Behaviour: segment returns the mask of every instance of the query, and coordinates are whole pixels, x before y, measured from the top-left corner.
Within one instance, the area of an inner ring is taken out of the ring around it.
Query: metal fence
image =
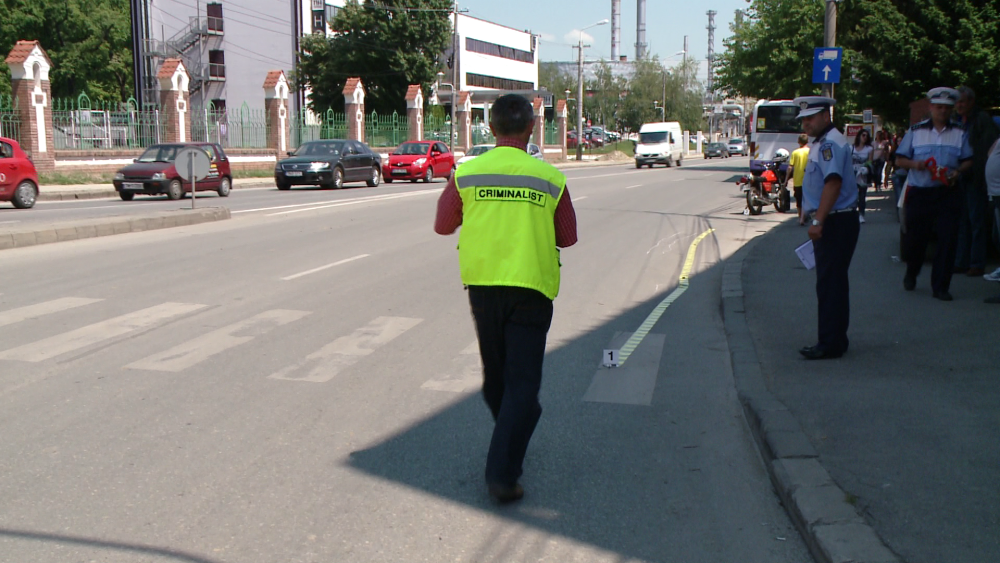
[[[20,132],[21,123],[20,116],[17,110],[17,100],[8,95],[0,96],[0,136],[12,139],[21,143]]]
[[[433,115],[424,114],[424,140],[430,140],[441,141],[447,144],[449,134],[450,120],[443,116],[437,117]],[[454,139],[457,140],[457,129],[454,132]]]
[[[486,144],[495,144],[496,142],[495,138],[490,130],[488,125],[480,119],[478,119],[473,122],[471,129],[471,142],[473,145]]]
[[[562,141],[559,137],[559,127],[557,121],[548,121],[544,123],[544,145],[555,146],[561,145]]]
[[[92,101],[85,93],[74,99],[53,99],[52,110],[55,149],[117,149],[142,148],[159,142],[164,128],[161,113],[156,104],[147,104],[140,108],[135,99],[130,97],[127,102],[105,101]]]
[[[308,110],[303,110],[292,117],[291,128],[292,146],[296,148],[309,141],[331,139],[347,139],[346,113],[339,113],[331,110],[318,114]]]
[[[191,109],[191,139],[195,142],[206,142],[219,143],[224,149],[237,148],[267,148],[267,130],[268,116],[265,109],[250,109],[246,103],[239,109],[216,108],[211,102],[207,107],[195,108]]]
[[[370,147],[395,147],[408,139],[409,129],[407,116],[400,117],[395,111],[392,115],[380,116],[373,112],[365,120],[365,140]]]

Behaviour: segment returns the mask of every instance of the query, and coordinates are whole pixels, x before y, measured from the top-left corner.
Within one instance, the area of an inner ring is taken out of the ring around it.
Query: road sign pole
[[[836,46],[837,3],[833,0],[826,0],[826,6],[824,28],[824,47],[832,48]],[[822,85],[822,95],[828,97],[834,97],[834,84],[830,83],[826,83]]]
[[[192,210],[194,210],[196,206],[195,199],[196,201],[196,176],[194,172],[194,159],[190,159],[188,165],[189,170],[189,174],[191,178],[192,186],[191,200],[192,206]]]

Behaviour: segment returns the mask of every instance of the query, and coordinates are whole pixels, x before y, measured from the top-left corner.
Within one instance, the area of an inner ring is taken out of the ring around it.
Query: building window
[[[508,90],[512,91],[519,90],[533,90],[535,85],[531,82],[527,82],[470,73],[466,73],[466,82],[468,86],[472,86],[502,90]]]
[[[338,14],[340,10],[339,6],[327,5],[325,6],[326,14],[326,21],[331,23]]]
[[[489,55],[516,61],[528,63],[534,63],[534,53],[471,38],[466,38],[466,50],[472,52]]]
[[[208,29],[210,32],[219,33],[223,33],[223,11],[221,3],[208,3],[206,6],[206,10]]]
[[[209,58],[209,78],[213,80],[225,80],[226,76],[225,69],[224,50],[211,50],[208,52]]]

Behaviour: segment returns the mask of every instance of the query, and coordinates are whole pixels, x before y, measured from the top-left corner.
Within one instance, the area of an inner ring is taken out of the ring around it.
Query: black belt
[[[833,210],[828,213],[828,217],[830,215],[845,213],[858,211],[856,207],[852,207],[838,210]],[[817,211],[815,210],[807,214],[814,217]]]

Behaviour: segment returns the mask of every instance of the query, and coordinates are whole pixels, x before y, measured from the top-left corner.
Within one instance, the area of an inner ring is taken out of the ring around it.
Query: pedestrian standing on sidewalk
[[[903,282],[905,291],[914,291],[932,232],[937,227],[938,246],[932,269],[931,284],[934,298],[944,301],[954,300],[949,290],[955,262],[956,238],[964,194],[957,184],[958,178],[973,167],[973,153],[964,132],[951,121],[951,113],[960,95],[955,89],[940,87],[929,91],[927,95],[931,104],[931,118],[915,125],[905,135],[897,151],[897,166],[909,169],[904,208],[906,235],[904,239],[904,251],[907,267]]]
[[[885,130],[880,130],[876,135],[876,139],[874,145],[874,149],[872,157],[873,161],[873,165],[871,181],[874,185],[876,193],[884,186],[883,177],[883,172],[885,168],[886,159],[889,151],[889,145],[888,136]]]
[[[985,169],[985,178],[994,222],[993,237],[994,242],[1000,249],[1000,141],[996,141],[991,148]],[[983,276],[987,281],[1000,282],[1000,267],[993,272]],[[1000,304],[1000,294],[985,299],[985,303],[994,304]]]
[[[490,128],[496,138],[496,148],[458,167],[439,198],[435,226],[436,233],[449,236],[459,228],[459,259],[462,282],[467,287],[484,370],[483,396],[496,422],[487,458],[485,476],[489,494],[500,503],[520,500],[524,493],[519,481],[528,444],[542,413],[538,399],[547,336],[560,283],[559,247],[569,247],[577,242],[575,213],[566,186],[566,177],[552,165],[533,158],[525,152],[533,130],[534,114],[532,103],[519,95],[503,95],[491,107]]]
[[[852,159],[858,193],[858,201],[859,223],[865,223],[866,200],[874,150],[872,144],[871,135],[866,129],[862,129],[856,137],[854,142]]]
[[[802,204],[802,187],[808,160],[809,151],[808,144],[808,136],[803,134],[798,137],[799,148],[792,152],[790,160],[789,169],[786,175],[792,179],[793,190],[798,216],[799,225],[805,225]]]
[[[971,277],[977,277],[984,274],[987,244],[989,238],[988,203],[985,175],[985,167],[990,149],[1000,134],[992,119],[987,113],[976,106],[974,91],[966,86],[958,89],[960,96],[954,110],[956,121],[965,132],[973,154],[973,168],[960,180],[959,188],[964,194],[964,211],[959,223],[955,268],[955,273],[964,273]]]
[[[830,110],[835,104],[835,99],[826,97],[800,97],[793,101],[801,108],[797,117],[802,120],[804,132],[814,139],[810,149],[803,187],[803,206],[810,219],[809,236],[813,243],[817,277],[816,288],[818,303],[818,344],[801,348],[800,352],[806,359],[815,360],[841,357],[847,350],[849,343],[847,335],[850,314],[848,270],[858,241],[860,226],[857,210],[858,189],[856,185],[852,159],[852,146],[842,133],[834,127]]]

